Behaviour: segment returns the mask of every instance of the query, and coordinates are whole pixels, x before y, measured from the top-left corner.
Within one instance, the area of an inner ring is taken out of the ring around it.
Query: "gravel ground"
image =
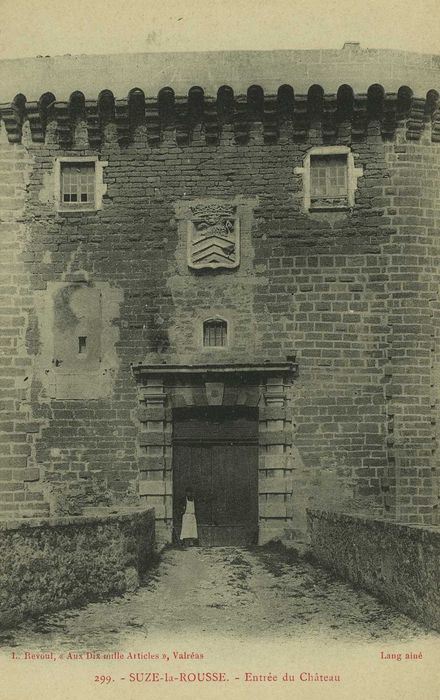
[[[109,601],[90,604],[83,608],[51,614],[22,624],[17,630],[4,632],[0,636],[2,648],[52,649],[73,648],[127,648],[135,640],[155,638],[184,629],[190,634],[216,634],[241,639],[272,637],[291,639],[301,637],[362,642],[423,639],[427,640],[439,636],[378,601],[367,593],[353,589],[349,584],[336,580],[324,570],[280,552],[234,548],[192,548],[185,550],[166,550],[140,590]]]

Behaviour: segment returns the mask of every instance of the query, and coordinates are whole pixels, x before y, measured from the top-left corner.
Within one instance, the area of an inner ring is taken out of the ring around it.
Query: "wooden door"
[[[185,488],[190,485],[194,491],[200,546],[245,545],[256,543],[258,532],[258,409],[243,407],[207,407],[203,409],[175,409],[174,416],[173,451],[174,487],[174,524],[176,534],[180,533],[181,521],[181,505],[185,498]]]

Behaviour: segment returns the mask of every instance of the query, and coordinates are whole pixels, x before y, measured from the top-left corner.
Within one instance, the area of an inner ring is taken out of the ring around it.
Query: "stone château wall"
[[[0,107],[3,122],[0,149],[0,204],[2,245],[1,312],[1,510],[5,517],[76,514],[87,506],[154,504],[162,526],[170,526],[170,461],[160,461],[162,446],[170,446],[170,415],[160,411],[147,416],[133,368],[141,364],[184,364],[297,362],[298,374],[281,388],[283,409],[263,428],[273,432],[260,465],[262,509],[272,536],[300,538],[306,533],[306,506],[367,513],[408,522],[438,523],[439,273],[440,151],[438,93],[424,85],[424,93],[401,88],[377,85],[374,60],[369,88],[345,87],[327,94],[316,84],[299,92],[286,85],[271,93],[254,84],[237,93],[227,89],[209,93],[195,87],[185,98],[169,89],[151,94],[146,76],[129,95],[113,94],[101,84],[101,95],[39,96],[25,92]],[[224,270],[194,270],[187,265],[188,210],[201,202],[212,206],[226,202],[240,213],[240,266]],[[344,212],[309,212],[304,205],[304,163],[312,147],[348,146],[357,172],[353,206]],[[94,211],[60,211],[56,202],[58,157],[98,157],[102,167],[102,207]],[[228,349],[202,348],[202,320],[213,316],[227,319],[232,335]],[[94,338],[88,357],[77,360],[77,335]],[[157,442],[147,444],[143,433],[158,430]],[[269,477],[285,484],[282,493],[270,488]],[[440,74],[439,65],[430,56],[429,75]],[[410,64],[402,62],[402,77]],[[336,55],[330,69],[337,71]]]

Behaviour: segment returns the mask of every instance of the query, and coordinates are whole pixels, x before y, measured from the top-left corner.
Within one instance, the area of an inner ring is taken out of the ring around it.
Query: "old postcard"
[[[200,0],[60,2],[26,0],[13,6],[1,2],[0,53],[0,696],[8,700],[50,700],[168,698],[281,698],[373,700],[436,700],[440,691],[439,350],[440,228],[440,8],[431,0],[408,3],[296,1]]]

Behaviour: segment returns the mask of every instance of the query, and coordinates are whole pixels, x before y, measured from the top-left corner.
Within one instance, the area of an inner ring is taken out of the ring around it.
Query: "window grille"
[[[323,155],[311,156],[310,163],[310,202],[312,207],[327,207],[331,208],[340,206],[345,207],[348,205],[348,173],[347,158],[345,154],[339,155]]]
[[[222,320],[209,320],[204,322],[203,327],[203,343],[205,347],[225,347],[227,343],[227,322]]]
[[[90,162],[84,163],[69,163],[61,163],[61,203],[63,207],[82,208],[95,208],[95,164]]]

